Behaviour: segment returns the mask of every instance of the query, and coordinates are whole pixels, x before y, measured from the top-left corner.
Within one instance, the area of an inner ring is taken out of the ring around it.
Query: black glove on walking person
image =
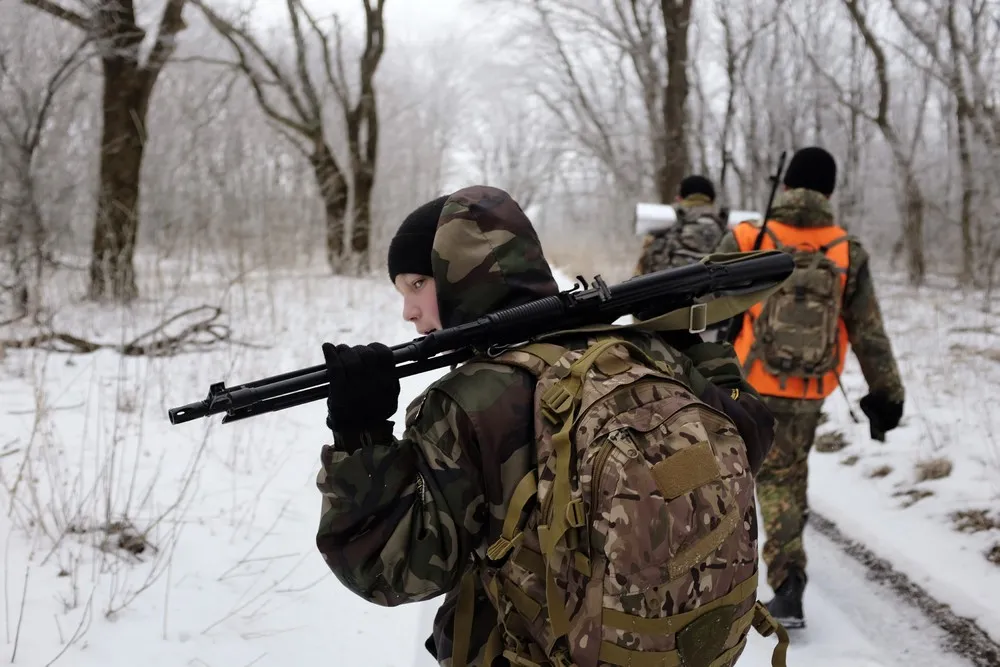
[[[356,433],[388,421],[397,410],[400,387],[391,350],[382,343],[354,346],[325,343],[321,347],[326,361],[330,392],[327,400],[328,408],[327,426],[336,433]]]
[[[886,433],[897,427],[901,419],[904,405],[902,401],[890,401],[886,395],[880,392],[873,392],[864,396],[860,401],[860,407],[869,420],[870,424],[870,436],[874,439],[884,443]]]

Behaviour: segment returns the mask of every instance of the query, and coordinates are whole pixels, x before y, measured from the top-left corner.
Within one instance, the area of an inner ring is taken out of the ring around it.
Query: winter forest
[[[790,651],[789,665],[999,665],[1000,604],[980,596],[1000,579],[1000,420],[981,408],[1000,376],[996,294],[1000,254],[1000,2],[978,0],[449,0],[432,9],[433,0],[0,0],[0,496],[4,513],[4,654],[13,664],[302,665],[343,637],[344,665],[419,665],[432,611],[377,609],[349,596],[329,574],[311,542],[320,505],[314,482],[320,444],[329,439],[319,404],[255,418],[252,425],[168,424],[166,408],[200,399],[210,382],[240,382],[319,363],[321,342],[400,342],[415,337],[385,276],[386,245],[406,213],[433,197],[479,182],[508,190],[537,226],[549,261],[565,275],[631,276],[642,240],[632,230],[637,202],[673,202],[681,179],[696,172],[714,180],[720,201],[735,209],[764,211],[780,153],[820,144],[838,159],[835,214],[871,253],[883,309],[912,399],[897,440],[874,446],[853,417],[864,382],[854,367],[828,409],[829,449],[817,465],[816,514],[844,528],[861,513],[869,517],[855,533],[815,536],[832,582],[810,593],[830,624]],[[927,598],[950,608],[955,620],[923,619],[920,602],[886,613],[838,539],[866,548],[899,568],[892,576],[920,582]],[[878,635],[923,623],[909,647],[927,661],[886,648]],[[761,639],[747,665],[768,665],[770,643]],[[390,650],[381,638],[396,623],[404,650]],[[832,581],[846,581],[846,592],[862,601],[840,602]],[[425,375],[403,383],[410,396],[431,381]],[[863,657],[844,652],[840,637],[852,637]],[[942,546],[924,553],[918,533]],[[978,658],[953,646],[978,646]]]
[[[986,0],[897,2],[593,2],[470,0],[457,6],[445,30],[392,29],[380,2],[334,12],[297,2],[258,2],[256,8],[218,2],[80,3],[5,0],[2,63],[3,235],[15,283],[5,297],[37,308],[39,281],[64,253],[88,264],[88,294],[126,300],[135,297],[135,253],[174,257],[205,255],[246,263],[267,256],[272,264],[323,260],[342,273],[371,251],[377,263],[387,233],[409,208],[458,184],[481,182],[507,188],[553,240],[572,228],[574,245],[551,250],[571,257],[598,243],[610,254],[632,255],[632,244],[607,242],[628,238],[635,201],[670,201],[685,173],[712,176],[733,207],[762,207],[779,152],[815,143],[829,147],[841,165],[836,205],[840,218],[918,286],[934,272],[967,286],[990,284],[1000,247],[995,228],[1000,122],[996,42],[1000,26],[997,5]]]

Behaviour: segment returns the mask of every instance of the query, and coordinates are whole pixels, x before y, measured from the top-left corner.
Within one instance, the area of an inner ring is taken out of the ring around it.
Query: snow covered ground
[[[217,342],[210,351],[161,358],[127,357],[106,349],[87,354],[8,349],[0,364],[0,493],[3,500],[3,658],[17,665],[250,666],[326,663],[344,667],[430,665],[422,648],[437,601],[385,610],[355,599],[329,572],[312,544],[320,504],[314,484],[320,445],[328,440],[322,401],[224,426],[218,417],[171,427],[166,409],[203,398],[211,382],[233,384],[320,363],[322,341],[399,343],[416,335],[399,319],[399,304],[386,278],[346,279],[327,276],[322,269],[255,273],[230,287],[222,273],[149,262],[143,269],[143,301],[128,315],[76,302],[70,276],[50,288],[49,303],[62,303],[51,327],[102,343],[125,343],[173,313],[207,303],[222,307],[233,338],[259,347]],[[1000,599],[976,593],[1000,589],[1000,568],[983,555],[1000,537],[1000,528],[965,534],[952,529],[950,512],[991,508],[997,521],[1000,417],[990,415],[991,388],[1000,386],[1000,364],[968,351],[996,347],[996,334],[949,332],[950,327],[999,326],[975,312],[974,304],[946,292],[884,288],[885,305],[910,391],[905,425],[884,444],[868,442],[866,428],[851,424],[842,397],[831,398],[828,429],[841,428],[853,443],[840,452],[813,454],[812,504],[962,613],[974,615],[1000,639]],[[794,638],[789,666],[961,665],[937,652],[936,631],[865,580],[863,569],[810,531],[811,581],[806,600],[811,628]],[[953,467],[945,478],[915,483],[915,465],[933,457],[948,457]],[[743,666],[769,665],[773,641],[754,637]],[[404,380],[400,406],[431,380],[438,372]],[[931,490],[935,494],[903,509],[895,491]],[[853,366],[844,383],[855,403],[864,390]],[[887,476],[871,479],[868,472],[880,465],[892,466]],[[28,333],[6,326],[0,340]],[[853,467],[841,463],[847,456],[859,457]]]

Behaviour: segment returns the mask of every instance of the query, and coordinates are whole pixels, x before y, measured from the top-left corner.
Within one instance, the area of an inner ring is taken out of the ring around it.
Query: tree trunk
[[[340,270],[343,258],[346,221],[348,206],[348,187],[344,177],[331,151],[323,140],[314,141],[314,149],[309,158],[325,209],[326,229],[326,254],[328,263],[332,271],[336,272]]]
[[[687,64],[689,55],[688,34],[690,24],[691,0],[663,0],[661,4],[666,35],[667,81],[664,91],[662,111],[666,136],[665,160],[656,168],[656,183],[658,195],[663,202],[672,201],[689,165],[689,150],[686,133],[687,114],[686,110],[689,87]]]
[[[962,265],[959,279],[959,283],[964,286],[973,285],[975,277],[975,252],[972,235],[972,210],[974,190],[971,155],[966,120],[966,109],[960,101],[957,106],[957,128],[959,143],[959,156],[961,171],[961,184],[962,188],[960,218],[962,245]]]
[[[148,76],[132,58],[109,57],[102,59],[104,76],[103,105],[103,120],[97,214],[94,228],[88,297],[95,300],[110,297],[119,302],[127,303],[139,296],[133,260],[139,219],[140,175],[145,143],[145,123],[150,91]]]
[[[909,282],[914,286],[921,286],[925,280],[926,268],[924,253],[923,230],[925,202],[919,184],[912,172],[912,168],[908,168],[904,176],[905,186],[905,209],[904,230],[907,253],[907,266]]]
[[[354,196],[354,213],[352,222],[351,243],[351,250],[359,255],[367,256],[370,244],[371,224],[371,196],[374,185],[374,175],[370,168],[363,168],[355,173]]]

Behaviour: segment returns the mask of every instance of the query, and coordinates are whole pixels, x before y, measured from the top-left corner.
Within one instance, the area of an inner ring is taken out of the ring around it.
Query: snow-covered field
[[[331,575],[312,544],[320,503],[314,484],[320,447],[328,438],[322,401],[224,426],[218,417],[171,427],[166,409],[201,399],[213,381],[234,384],[322,362],[322,341],[397,343],[415,337],[386,278],[350,279],[330,277],[321,269],[252,274],[236,286],[206,270],[182,275],[179,268],[163,262],[144,271],[143,301],[127,315],[75,302],[77,273],[52,286],[49,303],[62,303],[52,328],[109,344],[123,344],[172,314],[203,304],[221,305],[233,339],[254,345],[218,342],[210,350],[160,358],[126,357],[108,349],[85,354],[8,349],[0,364],[0,495],[3,499],[3,660],[18,664],[222,666],[328,664],[344,667],[430,665],[421,648],[437,601],[391,609],[378,608],[355,598]],[[1000,323],[977,312],[978,302],[932,288],[922,292],[887,286],[880,291],[910,392],[904,425],[883,444],[868,441],[866,425],[852,425],[842,396],[830,398],[828,430],[841,429],[853,443],[838,453],[813,453],[811,499],[816,508],[964,614],[973,615],[1000,640],[1000,595],[1000,568],[984,555],[1000,538],[997,526],[972,534],[953,529],[952,511],[988,509],[1000,523],[1000,413],[990,410],[993,388],[1000,386],[1000,364],[995,351]],[[937,631],[866,582],[863,570],[815,533],[808,534],[812,577],[806,600],[810,629],[793,638],[789,666],[963,665],[936,652]],[[949,476],[917,483],[917,465],[938,457],[952,462]],[[773,641],[755,637],[741,666],[769,665]],[[400,408],[435,376],[437,372],[404,380]],[[855,405],[864,388],[853,364],[844,384]],[[908,508],[897,492],[933,491]],[[6,326],[0,340],[28,333]],[[883,464],[893,469],[881,478],[868,475]],[[986,326],[994,333],[956,332]]]

